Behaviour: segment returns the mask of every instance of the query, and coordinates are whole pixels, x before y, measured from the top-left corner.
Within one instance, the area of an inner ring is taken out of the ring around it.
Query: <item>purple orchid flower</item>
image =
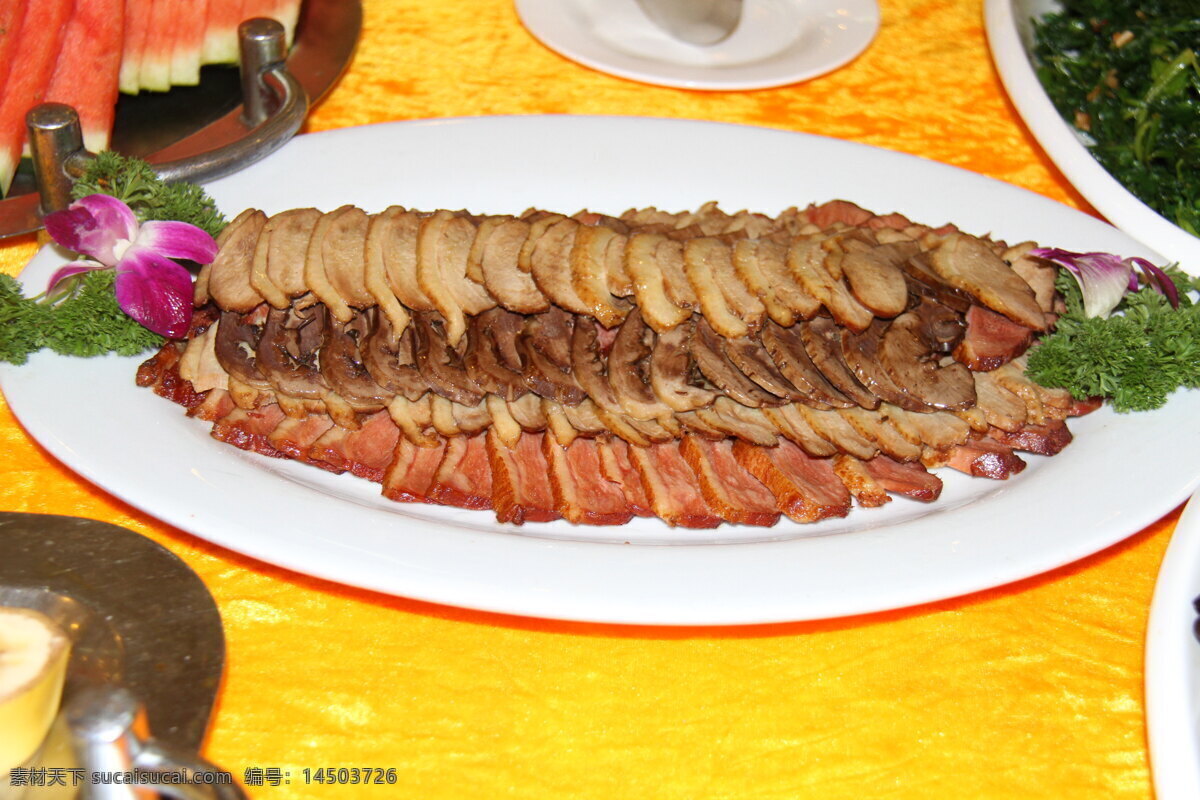
[[[194,225],[176,221],[150,221],[139,224],[133,210],[122,201],[109,195],[93,194],[72,203],[67,209],[46,215],[44,221],[45,229],[57,243],[90,259],[76,262],[59,269],[50,280],[50,290],[66,278],[88,271],[103,269],[115,269],[115,294],[119,305],[125,313],[151,331],[170,338],[180,338],[187,334],[192,312],[192,278],[187,269],[172,259],[189,259],[202,264],[210,263],[218,252],[217,244],[210,235]]]
[[[1179,303],[1178,292],[1172,280],[1164,271],[1145,259],[1139,257],[1121,258],[1115,254],[1093,252],[1080,253],[1054,248],[1037,248],[1030,251],[1030,255],[1048,260],[1063,267],[1073,275],[1080,286],[1086,317],[1108,317],[1127,292],[1139,291],[1140,282],[1134,266],[1141,269],[1149,285],[1162,294],[1177,308]]]

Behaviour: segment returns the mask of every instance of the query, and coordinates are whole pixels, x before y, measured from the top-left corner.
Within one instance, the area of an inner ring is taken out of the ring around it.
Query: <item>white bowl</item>
[[[1073,128],[1061,118],[1036,76],[1032,52],[1032,19],[1059,8],[1055,0],[986,0],[985,21],[988,38],[999,74],[1012,101],[1038,142],[1075,188],[1110,222],[1193,275],[1200,275],[1200,238],[1193,236],[1159,214],[1126,189],[1098,163],[1077,136]]]

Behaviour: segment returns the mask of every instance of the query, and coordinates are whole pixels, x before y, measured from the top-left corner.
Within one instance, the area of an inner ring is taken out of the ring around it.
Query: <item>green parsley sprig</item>
[[[1043,338],[1030,352],[1026,374],[1044,386],[1066,388],[1075,398],[1106,397],[1117,412],[1150,410],[1160,407],[1177,388],[1200,388],[1200,305],[1189,295],[1200,288],[1200,281],[1173,267],[1165,271],[1179,289],[1179,308],[1173,308],[1167,298],[1147,285],[1126,295],[1109,318],[1088,318],[1084,316],[1082,299],[1077,280],[1064,270],[1059,275],[1057,287],[1066,300],[1067,312],[1058,320],[1055,332]]]

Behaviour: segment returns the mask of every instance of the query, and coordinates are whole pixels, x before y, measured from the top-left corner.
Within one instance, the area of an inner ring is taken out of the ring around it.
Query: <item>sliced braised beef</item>
[[[243,315],[235,312],[225,311],[221,315],[216,334],[215,351],[218,362],[230,375],[243,383],[256,388],[269,388],[269,383],[258,367],[256,361],[256,349],[261,333],[258,326],[249,323]]]
[[[414,315],[414,323],[416,363],[421,376],[427,381],[434,392],[449,400],[467,405],[476,405],[483,397],[483,392],[470,378],[462,364],[461,356],[447,342],[441,317],[434,312],[421,312]]]
[[[368,334],[368,318],[361,314],[357,314],[346,324],[330,317],[325,326],[325,338],[321,351],[319,362],[320,371],[332,389],[357,411],[375,411],[384,408],[394,395],[374,381],[370,373],[362,362],[359,351],[359,344]]]
[[[965,334],[953,351],[954,358],[974,371],[991,371],[1001,366],[1024,353],[1032,343],[1034,334],[1033,330],[993,311],[974,304],[967,313]]]
[[[855,376],[869,391],[883,400],[910,411],[927,411],[932,410],[929,406],[895,383],[883,365],[880,353],[884,333],[889,325],[886,321],[877,319],[860,335],[848,330],[841,331],[842,355]]]
[[[524,370],[523,377],[528,388],[537,395],[567,405],[576,405],[587,396],[571,372],[570,344],[574,318],[569,314],[553,306],[549,311],[528,318],[517,340],[517,347]]]
[[[771,321],[766,324],[761,334],[761,340],[776,367],[800,393],[799,401],[816,408],[849,407],[857,404],[833,385],[815,365],[805,349],[797,327],[785,328]]]
[[[974,304],[970,295],[963,291],[950,285],[937,275],[932,268],[927,253],[920,252],[905,260],[899,266],[904,271],[910,294],[934,300],[960,313],[965,313]]]
[[[717,395],[712,390],[700,385],[702,380],[697,371],[690,352],[690,340],[694,333],[694,326],[689,320],[674,329],[657,334],[650,360],[649,374],[651,387],[658,399],[677,412],[684,413],[711,405]]]
[[[401,395],[411,401],[417,400],[429,390],[429,383],[424,379],[416,365],[414,349],[414,333],[409,326],[397,340],[388,317],[375,308],[366,312],[374,322],[374,326],[360,345],[360,354],[363,365],[377,384],[390,392]]]
[[[878,407],[881,396],[853,370],[845,355],[841,339],[843,331],[831,318],[819,316],[798,325],[804,349],[822,375],[835,387],[858,406],[872,410]]]
[[[610,382],[602,355],[596,325],[592,320],[585,318],[578,318],[574,326],[571,336],[571,361],[575,378],[594,403],[608,411],[621,414],[624,410],[619,402]]]
[[[765,405],[776,405],[781,403],[780,399],[764,390],[744,375],[724,354],[722,344],[723,340],[703,318],[697,318],[695,332],[691,341],[691,354],[699,369],[705,377],[727,395],[743,405],[756,408]]]
[[[920,323],[919,332],[922,339],[932,351],[943,354],[950,353],[963,338],[966,328],[962,316],[946,305],[927,298],[923,298],[911,309],[917,316]]]
[[[527,392],[528,388],[522,375],[523,370],[517,345],[517,340],[525,321],[523,316],[496,307],[471,319],[468,337],[468,343],[463,360],[469,377],[484,390],[507,400],[514,400]]]
[[[784,401],[791,402],[801,399],[806,396],[800,389],[784,376],[774,363],[769,353],[757,336],[752,335],[741,338],[724,340],[724,354],[739,370],[762,388]]]
[[[922,321],[915,312],[906,312],[887,325],[878,350],[879,361],[889,377],[904,393],[930,408],[942,410],[961,410],[974,406],[976,397],[974,382],[970,370],[958,362],[939,363],[938,356],[921,337]]]
[[[317,368],[317,351],[324,339],[324,327],[327,315],[317,313],[315,305],[301,312],[294,307],[290,311],[273,310],[269,313],[256,349],[257,365],[277,393],[298,399],[319,400],[329,388]]]
[[[646,341],[655,335],[643,321],[640,313],[635,308],[629,314],[619,328],[608,355],[608,380],[618,402],[627,414],[635,419],[646,420],[669,415],[672,410],[659,399],[649,385],[649,358],[653,346]]]

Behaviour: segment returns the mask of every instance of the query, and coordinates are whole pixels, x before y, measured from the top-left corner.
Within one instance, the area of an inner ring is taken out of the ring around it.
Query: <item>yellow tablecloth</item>
[[[125,525],[171,548],[199,573],[218,600],[227,631],[229,663],[205,754],[241,778],[247,768],[267,769],[265,785],[248,787],[252,797],[571,798],[1146,798],[1152,795],[1145,735],[1142,646],[1154,579],[1178,511],[1104,553],[1019,584],[897,612],[831,621],[748,628],[643,629],[537,621],[441,607],[334,585],[241,557],[155,521],[76,477],[25,435],[5,407],[0,408],[0,509],[86,516]],[[1006,98],[988,55],[980,0],[881,0],[883,26],[870,49],[846,68],[803,84],[757,92],[702,93],[640,85],[586,69],[550,52],[521,27],[510,0],[365,0],[363,36],[352,67],[307,123],[311,131],[397,119],[545,112],[669,116],[736,122],[837,136],[940,160],[1023,186],[1078,208],[1087,207],[1037,147]],[[302,770],[342,766],[396,768],[395,786],[339,787],[306,782]],[[30,237],[0,247],[3,269],[16,272],[36,246]],[[277,767],[291,782],[271,781]]]

